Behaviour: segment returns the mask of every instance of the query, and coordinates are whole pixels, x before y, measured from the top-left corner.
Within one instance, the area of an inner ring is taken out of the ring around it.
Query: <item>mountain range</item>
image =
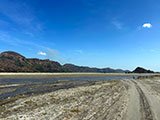
[[[61,65],[60,63],[46,59],[46,60],[39,59],[35,58],[31,59],[32,58],[26,58],[18,53],[11,51],[7,51],[0,54],[0,72],[89,72],[106,73],[121,73],[130,72],[127,70],[117,69],[105,68],[99,69],[101,68],[94,68],[82,66],[78,66],[71,64],[67,64]]]

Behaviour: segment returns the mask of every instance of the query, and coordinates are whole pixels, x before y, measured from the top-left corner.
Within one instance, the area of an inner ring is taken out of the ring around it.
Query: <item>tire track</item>
[[[153,113],[151,109],[150,108],[149,102],[148,102],[147,98],[142,90],[137,83],[133,80],[131,81],[134,83],[137,90],[139,94],[140,101],[140,105],[141,119],[144,120],[154,120]]]

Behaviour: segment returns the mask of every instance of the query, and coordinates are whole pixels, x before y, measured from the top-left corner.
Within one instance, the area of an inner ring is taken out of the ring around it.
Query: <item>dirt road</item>
[[[129,88],[128,94],[129,92],[129,98],[127,110],[127,114],[126,119],[129,120],[160,120],[160,95],[158,91],[160,90],[160,81],[159,81],[156,79],[144,79],[136,80],[132,79],[134,80],[124,80],[123,82],[128,85],[130,89]],[[153,89],[156,85],[157,89]]]
[[[74,88],[60,90],[50,93],[46,93],[42,95],[38,95],[20,98],[13,102],[0,107],[0,118],[6,120],[20,119],[45,120],[160,120],[160,78],[154,79],[135,79],[117,80],[113,80],[101,82],[97,82],[95,85],[87,86],[82,86]]]

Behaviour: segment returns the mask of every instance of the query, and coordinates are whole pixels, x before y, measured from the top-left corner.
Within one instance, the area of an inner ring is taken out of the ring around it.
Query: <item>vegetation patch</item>
[[[73,113],[77,113],[81,112],[81,111],[77,109],[74,109],[70,111]]]

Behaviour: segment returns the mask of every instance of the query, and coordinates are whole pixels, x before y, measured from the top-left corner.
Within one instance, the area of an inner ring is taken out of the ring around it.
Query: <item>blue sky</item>
[[[119,68],[133,70],[135,67],[140,66],[157,71],[160,71],[160,21],[160,0],[84,0],[0,0],[0,52],[7,51],[9,50],[18,52],[27,57],[33,58],[50,59],[58,61],[62,64],[67,63],[72,63],[77,65],[81,65],[93,67],[98,67],[102,68],[106,67]]]

